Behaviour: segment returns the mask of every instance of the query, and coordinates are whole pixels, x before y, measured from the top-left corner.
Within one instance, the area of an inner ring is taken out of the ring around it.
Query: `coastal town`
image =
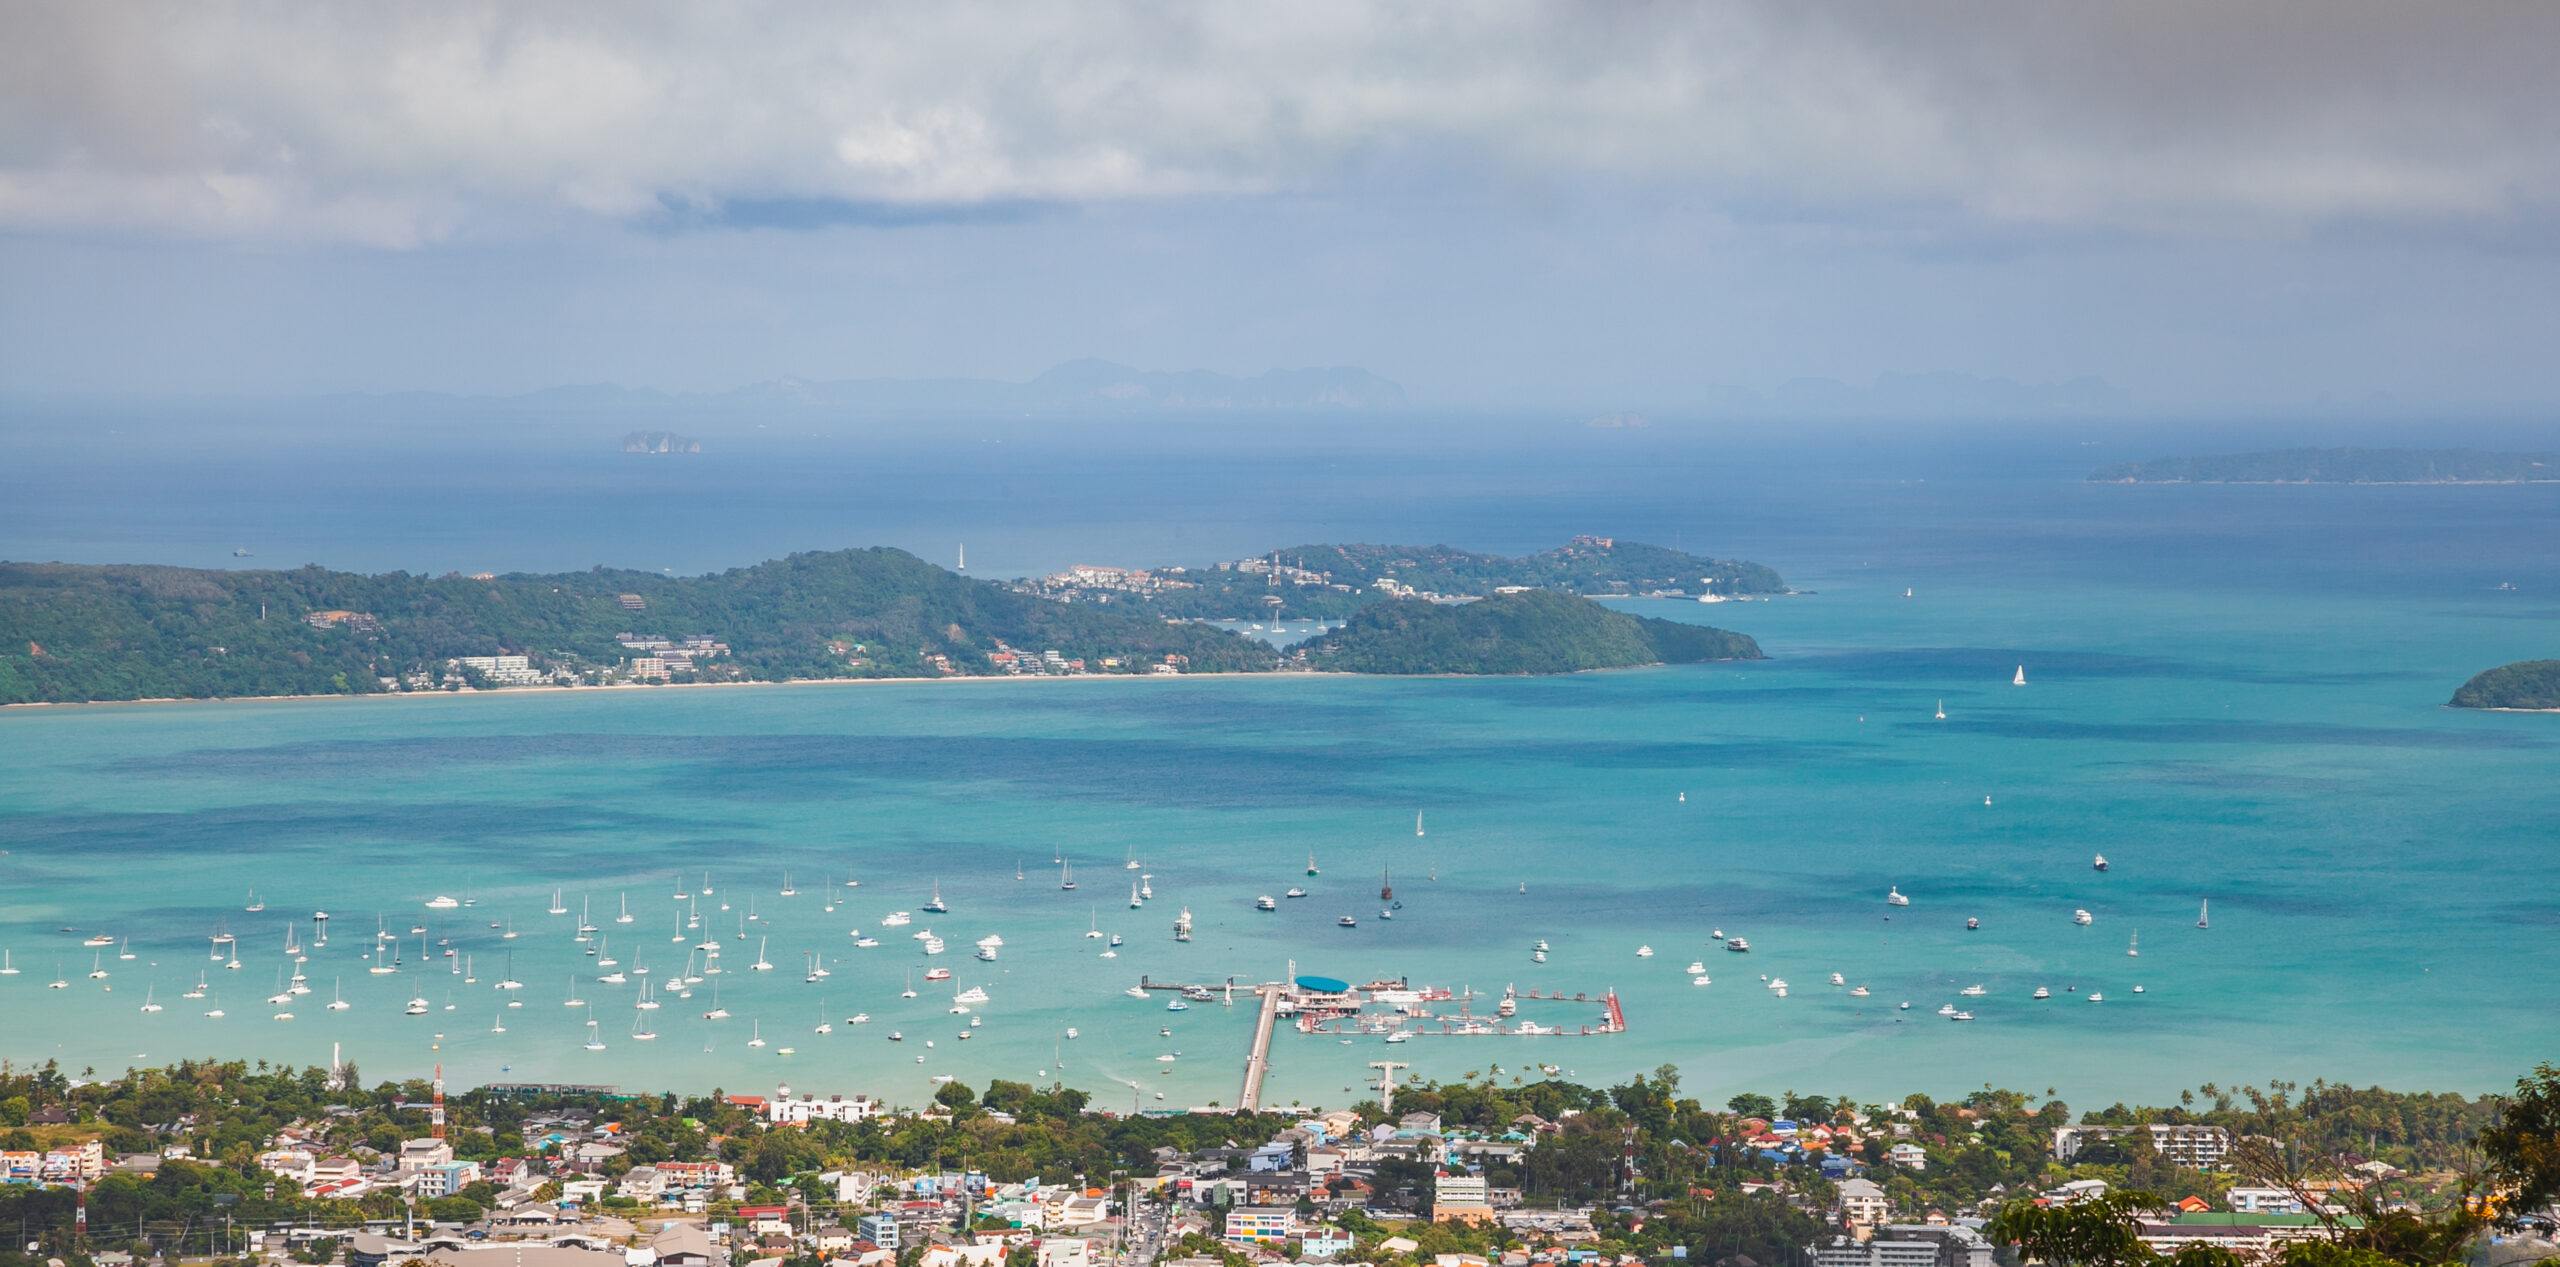
[[[1818,1097],[1737,1096],[1720,1110],[1679,1098],[1669,1069],[1601,1092],[1552,1081],[1528,1086],[1399,1084],[1384,1061],[1376,1098],[1331,1110],[1111,1112],[1062,1087],[944,1084],[921,1106],[806,1088],[682,1098],[585,1085],[495,1083],[451,1096],[439,1077],[361,1090],[352,1066],[298,1071],[192,1064],[96,1082],[45,1069],[0,1073],[0,1217],[22,1221],[27,1262],[129,1267],[142,1260],[467,1267],[1243,1267],[1284,1262],[1448,1267],[1615,1267],[1697,1261],[1721,1267],[1992,1267],[2019,1259],[1999,1233],[2003,1211],[2107,1209],[2114,1193],[2139,1187],[2138,1241],[2163,1257],[2202,1247],[2271,1262],[2298,1246],[2350,1242],[2373,1221],[2479,1208],[2441,1162],[2450,1141],[2409,1135],[2367,1157],[2341,1152],[2313,1170],[2268,1171],[2275,1139],[2172,1111],[2069,1120],[2060,1105],[1990,1090],[1956,1101],[1861,1105]],[[2508,1210],[2509,1246],[2550,1249],[2552,1210]]]

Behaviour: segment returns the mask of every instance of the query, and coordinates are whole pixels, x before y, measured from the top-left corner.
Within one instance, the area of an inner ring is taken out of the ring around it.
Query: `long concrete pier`
[[[1255,990],[1261,997],[1261,1005],[1251,1046],[1249,1052],[1238,1102],[1239,1111],[1252,1112],[1259,1108],[1264,1080],[1268,1070],[1268,1055],[1285,989],[1283,985],[1265,985]]]

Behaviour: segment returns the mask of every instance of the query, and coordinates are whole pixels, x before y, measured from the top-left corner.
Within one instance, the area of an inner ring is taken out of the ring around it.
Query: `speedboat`
[[[2089,1002],[2096,1003],[2103,1002],[2103,994],[2099,992],[2093,991],[2087,998]]]
[[[2102,853],[2094,855],[2092,865],[2094,871],[2101,872],[2109,871],[2109,862]]]
[[[1642,958],[1649,958],[1653,956],[1654,952],[1649,945],[1640,945],[1635,952],[1637,957]]]
[[[1851,997],[1857,997],[1862,998],[1870,996],[1870,991],[1868,987],[1861,985],[1851,989],[1849,993]]]
[[[1965,987],[1959,991],[1960,996],[1969,997],[1981,997],[1987,995],[1987,988],[1978,983]]]
[[[1691,976],[1691,984],[1695,986],[1706,986],[1711,985],[1711,977],[1707,974],[1701,972]]]
[[[1959,1010],[1952,1013],[1949,1019],[1956,1021],[1970,1021],[1974,1019],[1974,1015],[1970,1011]]]
[[[1692,975],[1702,974],[1707,971],[1702,960],[1694,960],[1683,970]]]
[[[1737,936],[1727,939],[1724,943],[1724,947],[1728,952],[1739,953],[1747,953],[1752,949],[1746,938]]]
[[[1293,886],[1286,891],[1283,896],[1292,899],[1299,899],[1308,896],[1308,892],[1302,888]]]
[[[2072,919],[2076,925],[2087,926],[2093,924],[2093,915],[2084,908],[2074,910]]]
[[[2049,988],[2042,986],[2038,986],[2032,993],[2031,998],[2037,1000],[2045,1000],[2051,997]]]
[[[1266,894],[1258,897],[1254,904],[1256,909],[1262,911],[1276,911],[1277,904],[1274,898]]]
[[[1166,1011],[1188,1011],[1190,1004],[1179,998],[1167,1001]]]
[[[1337,925],[1346,928],[1356,927],[1357,921],[1353,916],[1345,915],[1338,918]]]
[[[1952,1004],[1944,1004],[1937,1010],[1937,1014],[1943,1016],[1952,1016],[1959,1010]]]

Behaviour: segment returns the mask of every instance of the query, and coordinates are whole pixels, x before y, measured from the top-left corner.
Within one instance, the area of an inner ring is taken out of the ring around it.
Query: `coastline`
[[[36,701],[0,704],[0,718],[19,711],[99,709],[312,701],[343,702],[477,698],[541,698],[600,693],[685,691],[718,689],[993,683],[1163,682],[1242,679],[1303,679],[1465,681],[1549,677],[1560,678],[1676,667],[1665,661],[1602,667],[1544,674],[1528,673],[1506,674],[1450,673],[1394,674],[1302,669],[1251,672],[1223,671],[1174,674],[988,675],[932,677],[826,678],[716,682],[623,683],[572,687],[552,686],[457,690],[206,697],[153,697],[128,700]],[[1765,655],[1756,660],[1736,658],[1691,662],[1697,664],[1744,664],[1768,661]]]
[[[36,701],[0,704],[0,717],[16,710],[56,710],[205,705],[269,702],[333,701],[342,702],[504,697],[537,698],[611,692],[655,692],[745,688],[994,683],[1141,681],[1158,682],[1206,679],[1348,678],[1381,676],[1314,670],[1260,672],[1216,671],[1176,674],[985,675],[929,677],[822,678],[720,682],[636,683],[566,687],[548,686],[456,690],[200,697],[153,697],[128,700]]]

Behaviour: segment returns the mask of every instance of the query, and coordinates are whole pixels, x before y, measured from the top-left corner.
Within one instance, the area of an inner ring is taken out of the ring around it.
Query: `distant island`
[[[1606,597],[1655,597],[1719,601],[1788,593],[1784,578],[1763,564],[1705,556],[1603,536],[1582,536],[1554,549],[1519,557],[1478,553],[1444,545],[1304,545],[1202,567],[1131,568],[1089,565],[1014,583],[1025,592],[1072,603],[1134,607],[1168,618],[1220,620],[1340,620],[1379,602],[1405,598],[1476,599],[1506,588],[1527,587]]]
[[[2479,709],[2534,710],[2560,710],[2560,660],[2532,660],[2512,663],[2485,671],[2473,677],[2455,692],[2449,703],[2455,707]]]
[[[1270,672],[1293,668],[1361,673],[1532,673],[1759,656],[1747,636],[1616,613],[1567,591],[1570,584],[1627,593],[1631,583],[1600,579],[1654,573],[1669,563],[1715,598],[1782,587],[1770,570],[1592,539],[1521,560],[1434,547],[1309,547],[1304,553],[1369,579],[1356,586],[1311,573],[1240,566],[1203,570],[1217,585],[1164,587],[1150,574],[1082,569],[1091,593],[968,578],[887,547],[813,552],[692,578],[604,568],[557,574],[367,575],[319,568],[227,571],[154,566],[0,563],[0,704],[433,692],[466,689],[852,679]],[[1263,597],[1309,594],[1353,621],[1326,643],[1288,653],[1177,610],[1191,604],[1259,611]],[[1451,592],[1390,579],[1381,563]]]
[[[2147,483],[2460,484],[2509,484],[2560,481],[2560,455],[2541,453],[2506,453],[2465,449],[2296,448],[2226,455],[2173,458],[2115,464],[2090,473],[2090,482]]]
[[[1355,614],[1341,629],[1312,641],[1303,651],[1310,667],[1344,672],[1386,674],[1550,674],[1645,665],[1764,658],[1753,638],[1726,630],[1625,614],[1572,594],[1534,589],[1495,594],[1476,602],[1447,605],[1409,598],[1374,604]]]
[[[693,454],[702,452],[701,442],[697,439],[668,431],[649,430],[628,432],[622,439],[622,452],[629,454]]]

